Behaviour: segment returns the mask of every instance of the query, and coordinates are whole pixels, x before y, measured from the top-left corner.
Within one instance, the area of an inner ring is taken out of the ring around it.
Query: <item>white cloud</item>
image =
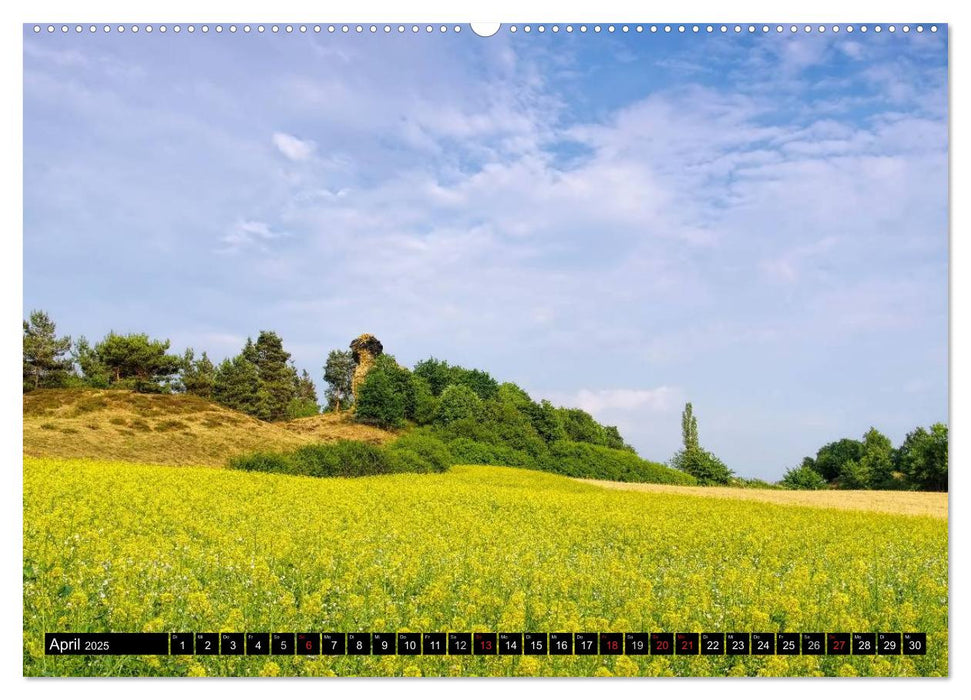
[[[286,233],[273,231],[266,222],[251,220],[243,220],[236,223],[230,232],[223,236],[220,241],[230,250],[237,250],[244,247],[254,246],[262,248],[264,242],[285,237]]]
[[[282,154],[291,160],[296,161],[303,161],[308,159],[314,152],[316,145],[313,141],[307,140],[302,140],[292,135],[280,132],[275,132],[271,138],[274,144]]]

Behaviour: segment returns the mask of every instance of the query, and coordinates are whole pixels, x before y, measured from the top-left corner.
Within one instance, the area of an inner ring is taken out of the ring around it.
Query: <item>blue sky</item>
[[[898,443],[913,426],[948,419],[947,49],[945,32],[818,34],[538,33],[360,34],[39,34],[24,30],[24,309],[45,308],[64,333],[97,339],[110,330],[148,332],[221,359],[263,328],[279,331],[298,365],[319,378],[325,353],[367,330],[405,365],[432,355],[492,373],[562,405],[581,406],[620,430],[645,457],[666,461],[679,445],[682,404],[693,401],[703,443],[739,474],[774,479],[826,442],[877,426]]]

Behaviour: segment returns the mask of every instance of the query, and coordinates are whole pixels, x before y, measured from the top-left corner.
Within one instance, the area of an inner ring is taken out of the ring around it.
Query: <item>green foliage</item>
[[[487,400],[496,396],[500,385],[486,372],[475,369],[468,369],[458,366],[451,366],[445,361],[431,357],[416,364],[413,371],[414,375],[427,381],[433,396],[440,396],[448,386],[455,385],[466,386],[477,394],[480,399]]]
[[[814,461],[814,468],[829,482],[835,481],[841,474],[844,466],[847,462],[860,460],[863,452],[863,444],[859,441],[847,438],[830,443],[820,448]]]
[[[261,331],[255,344],[249,338],[238,355],[223,361],[215,371],[212,383],[211,398],[221,404],[266,421],[276,421],[309,416],[319,413],[319,408],[315,385],[306,370],[299,374],[290,360],[290,354],[284,350],[282,338],[272,331]],[[183,369],[183,384],[187,372]],[[203,353],[203,357],[208,363],[208,359]]]
[[[291,400],[287,410],[287,415],[291,418],[312,416],[321,412],[316,391],[316,387],[308,372],[304,369],[298,377],[294,368],[295,384],[295,397]]]
[[[515,449],[506,445],[482,442],[466,437],[458,437],[448,442],[448,448],[456,464],[477,464],[499,466],[508,466],[534,468],[539,468],[534,457],[523,451]]]
[[[413,418],[415,409],[415,390],[410,371],[399,366],[391,355],[384,354],[377,357],[374,364],[359,387],[356,405],[355,420],[388,428],[402,427],[406,418]]]
[[[498,390],[498,383],[486,372],[475,369],[467,369],[455,366],[450,369],[451,376],[449,384],[465,386],[475,392],[480,399],[485,400],[493,398],[496,394]]]
[[[439,405],[439,398],[435,396],[431,390],[429,382],[425,378],[412,374],[412,381],[415,399],[414,420],[420,425],[427,425],[433,422],[438,411]]]
[[[394,384],[386,373],[372,371],[367,375],[359,387],[355,413],[355,419],[361,422],[389,428],[399,427],[403,424],[405,417],[405,407],[404,398],[400,393],[396,392]]]
[[[863,461],[851,460],[847,460],[841,467],[838,482],[840,489],[856,490],[869,489],[871,473]]]
[[[320,414],[320,407],[314,400],[300,397],[296,397],[289,402],[286,411],[286,416],[287,420],[310,417]]]
[[[697,481],[691,476],[671,469],[663,465],[645,460],[627,451],[613,449],[586,443],[561,440],[551,444],[548,458],[543,466],[545,470],[574,477],[610,480],[614,481],[693,485]]]
[[[495,398],[504,402],[510,403],[521,410],[526,406],[533,403],[531,398],[527,392],[513,382],[506,382],[499,385]]]
[[[901,446],[895,450],[890,440],[877,429],[871,427],[860,441],[846,438],[826,444],[818,451],[815,459],[806,456],[800,469],[814,469],[828,485],[846,489],[890,489],[947,490],[947,425],[935,424],[930,431],[920,427],[909,433]]]
[[[216,368],[209,358],[206,352],[203,352],[199,359],[195,359],[193,348],[187,348],[180,361],[181,381],[182,389],[187,393],[199,396],[206,399],[212,399],[216,380]]]
[[[859,461],[855,463],[854,467],[848,468],[852,461],[843,467],[842,473],[852,473],[851,482],[858,485],[844,487],[851,488],[891,489],[899,484],[894,475],[894,449],[890,439],[872,427],[864,435],[862,443],[862,453]]]
[[[217,370],[213,388],[213,398],[221,404],[235,410],[251,415],[257,415],[259,410],[261,401],[258,370],[255,364],[246,357],[245,352],[232,358],[224,360],[219,366]]]
[[[724,485],[730,483],[733,474],[720,459],[710,452],[702,448],[699,443],[697,419],[693,412],[693,407],[690,402],[685,405],[682,416],[682,426],[683,448],[676,453],[670,462],[672,467],[692,476],[700,485]]]
[[[359,441],[340,440],[335,443],[303,446],[295,451],[292,458],[293,469],[291,473],[319,477],[350,477],[392,473],[392,462],[384,448]]]
[[[445,472],[451,464],[451,456],[446,446],[430,434],[414,433],[400,439],[387,448],[358,441],[340,440],[335,443],[308,445],[287,453],[258,452],[233,458],[229,462],[229,467],[233,469],[318,477],[352,477],[407,472]]]
[[[482,433],[487,431],[486,441],[506,445],[514,450],[524,452],[535,458],[545,456],[548,452],[546,443],[535,429],[529,417],[517,407],[515,400],[511,400],[498,392],[496,398],[484,402],[482,419],[478,423],[480,428],[479,437],[483,437]],[[531,402],[523,405],[531,405]]]
[[[810,459],[808,464],[805,460],[799,467],[788,469],[781,482],[782,486],[788,489],[797,490],[819,490],[827,488],[827,482],[817,470],[812,467]]]
[[[604,426],[600,424],[587,412],[577,408],[557,408],[556,411],[565,432],[566,439],[577,442],[583,442],[618,449],[633,450],[625,444],[616,426]]]
[[[682,417],[682,425],[683,445],[686,451],[699,447],[697,419],[693,413],[693,406],[689,401],[685,406]]]
[[[135,334],[121,335],[111,332],[91,349],[82,335],[76,348],[76,356],[86,378],[92,386],[133,389],[138,392],[155,393],[169,390],[171,381],[181,368],[181,358],[168,354],[169,340],[152,340],[145,334]]]
[[[934,423],[929,430],[919,427],[907,435],[896,456],[896,463],[910,484],[919,489],[934,491],[948,491],[948,426],[942,423]]]
[[[285,454],[270,452],[257,452],[249,454],[232,457],[228,464],[229,468],[238,470],[288,474],[292,473],[292,461]]]
[[[351,350],[332,350],[328,355],[324,368],[324,379],[328,385],[326,394],[328,406],[336,412],[340,411],[342,406],[346,407],[353,401],[352,384],[354,371],[356,367]]]
[[[71,341],[70,336],[57,337],[55,324],[44,311],[34,310],[23,323],[23,391],[40,388],[59,388],[69,385],[74,360],[70,357]]]
[[[697,446],[692,446],[678,451],[672,459],[671,466],[694,477],[699,485],[725,485],[729,483],[732,477],[732,473],[721,460],[711,453]]]
[[[604,426],[605,441],[604,445],[613,449],[619,449],[636,453],[633,447],[624,442],[617,426]]]
[[[465,419],[475,419],[481,416],[483,409],[482,400],[472,389],[465,385],[449,385],[443,391],[440,397],[438,408],[434,420],[445,425]]]
[[[291,401],[296,397],[298,380],[295,368],[289,363],[290,354],[284,350],[282,339],[275,332],[262,330],[259,334],[256,342],[252,347],[252,354],[247,347],[245,352],[252,357],[257,369],[259,380],[259,402],[256,415],[260,419],[268,421],[276,421],[285,419]]]
[[[440,396],[444,390],[451,382],[450,368],[447,362],[431,357],[426,360],[421,361],[416,364],[413,369],[414,376],[422,378],[426,381],[433,396]]]
[[[83,383],[89,387],[103,389],[109,387],[111,381],[107,367],[101,361],[94,349],[83,335],[77,340],[72,351],[73,359],[80,369]]]
[[[448,447],[444,443],[429,432],[424,430],[416,430],[401,437],[391,444],[387,449],[392,462],[393,470],[397,472],[446,472],[454,461]]]
[[[535,430],[544,441],[548,443],[566,439],[567,435],[560,417],[559,413],[548,400],[544,400],[539,404],[532,403],[525,408]]]

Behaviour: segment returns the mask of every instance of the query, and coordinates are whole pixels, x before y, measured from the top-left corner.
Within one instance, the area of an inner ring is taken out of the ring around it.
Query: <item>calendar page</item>
[[[364,676],[689,677],[948,676],[949,217],[948,24],[927,22],[796,23],[106,22],[23,24],[23,676],[115,677]]]

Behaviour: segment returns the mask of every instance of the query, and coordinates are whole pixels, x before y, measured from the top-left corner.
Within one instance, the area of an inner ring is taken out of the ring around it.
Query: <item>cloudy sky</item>
[[[878,426],[897,443],[913,426],[948,419],[947,49],[945,32],[695,34],[502,32],[486,40],[471,33],[312,34],[35,33],[24,28],[24,309],[45,308],[64,333],[99,338],[109,330],[147,332],[222,359],[264,328],[279,331],[298,366],[319,377],[326,353],[367,330],[405,365],[432,355],[519,383],[535,396],[586,409],[623,432],[645,457],[666,461],[679,446],[682,403],[693,401],[703,443],[739,474],[775,479],[825,442]]]

